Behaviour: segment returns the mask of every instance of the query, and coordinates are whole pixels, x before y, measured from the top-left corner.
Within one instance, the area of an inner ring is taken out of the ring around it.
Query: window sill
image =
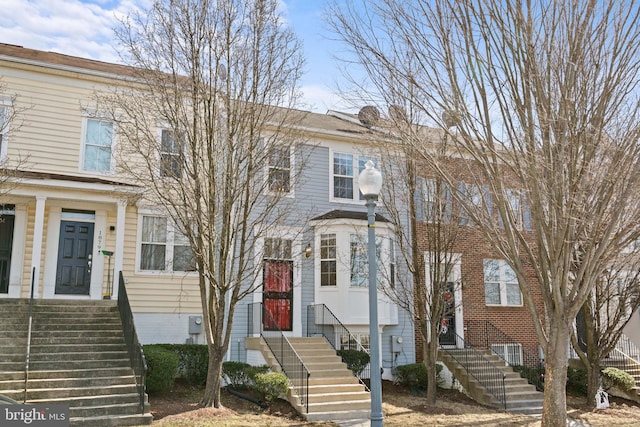
[[[495,308],[520,308],[525,306],[522,304],[518,305],[500,304],[485,304],[486,307]]]

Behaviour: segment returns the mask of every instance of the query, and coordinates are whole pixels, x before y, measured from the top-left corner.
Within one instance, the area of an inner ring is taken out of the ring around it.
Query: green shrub
[[[172,351],[179,356],[178,376],[183,378],[190,384],[197,386],[203,386],[206,382],[208,370],[208,350],[206,345],[198,344],[162,344],[161,347]]]
[[[342,359],[342,360],[347,366],[354,374],[354,375],[359,376],[369,363],[370,359],[370,355],[366,351],[352,350],[338,350],[337,353]]]
[[[265,373],[257,373],[254,378],[255,390],[262,395],[262,397],[268,404],[280,396],[286,394],[289,386],[289,381],[285,374],[278,372],[269,372]]]
[[[252,380],[249,375],[252,367],[247,363],[236,361],[223,362],[222,369],[222,376],[229,385],[234,388],[243,388],[249,386]]]
[[[607,387],[615,386],[625,391],[630,391],[635,385],[635,381],[632,375],[627,372],[621,370],[613,367],[609,367],[602,370],[603,381],[605,386]]]
[[[249,386],[253,385],[255,382],[255,376],[258,374],[263,374],[268,372],[270,368],[266,365],[261,365],[259,366],[249,366],[245,368],[246,374],[249,380],[247,384],[245,385]]]
[[[427,389],[427,373],[425,365],[422,363],[416,363],[414,364],[400,365],[395,368],[394,375],[394,383],[410,389]],[[440,372],[443,370],[442,365],[438,364],[436,366],[436,376],[438,383]]]
[[[587,374],[585,369],[581,368],[575,368],[569,367],[567,371],[567,381],[566,388],[567,392],[577,396],[586,396],[587,392]]]
[[[175,353],[160,346],[156,345],[148,345],[143,348],[147,363],[146,386],[149,393],[159,392],[170,389],[173,384],[177,374],[179,359]]]

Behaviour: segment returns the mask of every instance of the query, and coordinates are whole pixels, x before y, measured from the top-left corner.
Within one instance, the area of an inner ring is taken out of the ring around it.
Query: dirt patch
[[[256,404],[233,395],[223,389],[221,392],[222,408],[200,408],[198,404],[202,395],[202,390],[182,384],[178,384],[169,392],[150,396],[151,410],[154,417],[153,425],[158,427],[269,426],[338,426],[328,422],[306,422],[287,401],[278,399],[265,410]],[[408,390],[383,380],[383,409],[385,416],[385,426],[407,427],[412,426],[487,426],[540,427],[540,419],[520,414],[508,413],[477,404],[466,395],[457,391],[439,389],[436,406],[426,405],[424,395],[417,391]],[[569,396],[567,400],[569,416],[594,427],[640,426],[640,406],[633,402],[611,397],[611,408],[602,410],[592,410],[587,407],[583,398],[577,398]]]

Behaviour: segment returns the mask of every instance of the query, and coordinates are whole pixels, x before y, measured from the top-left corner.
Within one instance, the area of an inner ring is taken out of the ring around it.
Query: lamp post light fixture
[[[359,188],[364,197],[368,211],[368,272],[370,347],[370,377],[371,403],[370,426],[383,426],[381,378],[381,369],[379,347],[379,334],[377,294],[377,273],[375,231],[375,208],[382,185],[382,175],[375,167],[373,162],[368,160],[358,179]]]

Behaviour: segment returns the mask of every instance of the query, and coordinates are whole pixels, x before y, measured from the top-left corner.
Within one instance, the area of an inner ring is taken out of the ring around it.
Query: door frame
[[[91,210],[95,212],[95,218],[91,220],[79,218],[65,218],[60,205],[49,205],[49,218],[47,224],[47,238],[44,273],[43,278],[43,298],[50,299],[102,299],[102,291],[105,262],[101,251],[105,244],[105,240],[107,224],[107,211],[103,209],[90,209],[94,206],[85,206],[81,208],[74,205],[65,203],[65,207],[73,209]],[[92,222],[94,226],[92,257],[92,268],[89,295],[56,294],[55,289],[58,255],[58,247],[61,223],[64,220],[72,220],[78,222]]]
[[[283,331],[284,335],[290,337],[303,337],[303,332],[302,297],[301,293],[302,275],[301,267],[302,259],[302,254],[304,253],[303,242],[301,235],[301,230],[297,228],[281,227],[272,227],[266,232],[261,233],[262,235],[256,239],[256,244],[254,250],[254,259],[260,260],[259,275],[255,283],[252,302],[257,303],[262,303],[263,299],[262,292],[262,287],[263,279],[262,274],[264,247],[264,238],[267,237],[279,238],[292,240],[293,282],[292,281],[293,293],[293,307],[292,311],[293,321],[293,327],[292,331]],[[262,325],[262,316],[260,319],[260,325]]]
[[[462,254],[458,253],[452,253],[450,254],[453,264],[454,263],[448,282],[454,282],[454,294],[455,306],[454,310],[455,320],[455,330],[458,336],[464,339],[463,299],[462,296],[462,281],[461,268]],[[424,252],[425,278],[427,287],[431,287],[429,269],[430,252]],[[457,345],[443,345],[444,348],[455,348]],[[461,343],[457,344],[460,348]]]

